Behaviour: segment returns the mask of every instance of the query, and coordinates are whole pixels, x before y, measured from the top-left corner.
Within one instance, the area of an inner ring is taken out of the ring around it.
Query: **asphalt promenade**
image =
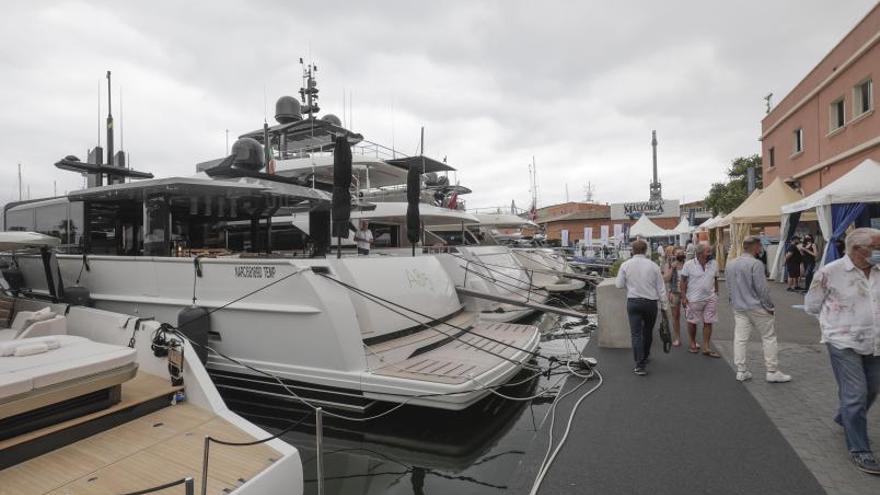
[[[780,368],[795,377],[790,384],[767,384],[764,380],[759,336],[753,336],[749,357],[756,380],[743,384],[735,381],[732,366],[733,319],[723,287],[718,323],[713,340],[725,359],[714,359],[688,353],[684,346],[664,355],[656,337],[648,377],[633,376],[630,350],[599,349],[593,339],[584,352],[598,359],[605,379],[603,387],[585,400],[576,415],[568,441],[544,481],[539,493],[662,494],[880,494],[880,478],[859,473],[847,458],[842,431],[832,420],[836,401],[836,389],[825,349],[819,342],[818,322],[793,305],[802,304],[803,297],[774,284],[773,295],[777,305],[777,330],[780,343]],[[535,437],[511,485],[514,493],[528,493],[546,451],[549,424],[547,420]],[[581,394],[576,391],[558,406],[555,436],[560,437],[572,406]],[[880,415],[875,409],[870,416],[872,439],[880,443]],[[577,379],[568,379],[565,391],[577,385]],[[593,383],[589,383],[579,390],[586,391]]]

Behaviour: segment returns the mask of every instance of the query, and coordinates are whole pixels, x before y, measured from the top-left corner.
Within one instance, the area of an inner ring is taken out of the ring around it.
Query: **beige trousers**
[[[754,310],[734,310],[735,327],[734,334],[734,364],[738,372],[748,370],[746,357],[748,340],[754,328],[762,335],[763,349],[766,371],[771,372],[777,371],[778,365],[778,352],[775,331],[774,316],[764,309]]]

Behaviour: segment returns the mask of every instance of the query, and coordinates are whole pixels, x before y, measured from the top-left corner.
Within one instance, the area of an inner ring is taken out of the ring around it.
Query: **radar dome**
[[[282,96],[277,100],[275,118],[279,124],[284,124],[302,120],[301,104],[297,99],[291,96]]]
[[[233,164],[235,167],[254,171],[260,171],[264,166],[264,156],[263,147],[259,142],[252,138],[240,138],[232,145]]]
[[[333,114],[326,114],[320,118],[322,120],[332,124],[336,126],[341,126],[341,122],[340,118]]]

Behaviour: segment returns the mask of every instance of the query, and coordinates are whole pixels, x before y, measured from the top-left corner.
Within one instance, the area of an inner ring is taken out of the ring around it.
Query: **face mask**
[[[880,250],[872,250],[871,255],[870,257],[865,260],[872,265],[880,265]]]

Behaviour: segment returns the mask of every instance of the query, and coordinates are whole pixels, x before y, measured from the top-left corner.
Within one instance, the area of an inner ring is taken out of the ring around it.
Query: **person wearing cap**
[[[761,333],[766,373],[765,380],[771,383],[782,383],[791,381],[791,376],[783,373],[778,368],[778,351],[774,317],[775,308],[770,296],[770,291],[765,275],[763,263],[758,259],[763,248],[760,239],[752,235],[742,242],[743,251],[741,255],[727,264],[725,272],[731,306],[733,310],[735,323],[734,334],[734,362],[737,380],[743,382],[752,379],[752,374],[748,368],[746,356],[749,337],[754,329]]]

